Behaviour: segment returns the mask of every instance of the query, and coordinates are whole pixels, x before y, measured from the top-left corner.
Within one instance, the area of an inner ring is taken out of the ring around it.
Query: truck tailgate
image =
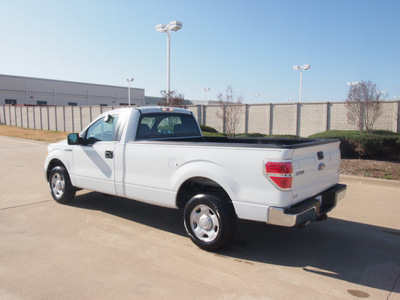
[[[340,154],[340,148],[339,150],[340,141],[333,141],[328,143],[307,147],[294,149],[292,156],[293,166],[293,175],[292,194],[293,196],[292,205],[312,196],[317,195],[323,191],[337,184],[339,180]]]

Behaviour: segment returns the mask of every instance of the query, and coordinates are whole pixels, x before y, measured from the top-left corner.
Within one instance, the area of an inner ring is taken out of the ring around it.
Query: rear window
[[[138,128],[136,136],[136,139],[158,139],[180,137],[197,137],[201,135],[199,128],[192,115],[179,114],[163,113],[159,113],[157,114],[150,114],[142,115],[140,119]]]

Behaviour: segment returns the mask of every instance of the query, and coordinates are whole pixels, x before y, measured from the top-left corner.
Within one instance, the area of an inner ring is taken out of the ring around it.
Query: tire
[[[49,185],[51,193],[53,199],[59,203],[64,204],[72,201],[75,197],[76,189],[72,185],[67,171],[64,167],[56,166],[51,170],[49,178]]]
[[[184,210],[184,223],[186,231],[192,241],[200,248],[207,251],[214,251],[220,249],[228,244],[233,239],[236,229],[236,215],[231,204],[216,196],[207,194],[201,194],[193,197],[187,203]]]

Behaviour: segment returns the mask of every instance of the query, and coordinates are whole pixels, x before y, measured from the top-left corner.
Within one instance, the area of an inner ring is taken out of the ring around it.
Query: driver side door
[[[84,135],[82,144],[73,146],[73,157],[75,184],[78,187],[92,190],[109,194],[116,194],[115,183],[115,172],[114,153],[117,140],[117,128],[119,115],[108,115],[94,122],[87,130]]]

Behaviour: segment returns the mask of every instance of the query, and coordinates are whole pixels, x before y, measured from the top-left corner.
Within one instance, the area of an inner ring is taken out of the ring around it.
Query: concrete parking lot
[[[198,249],[185,235],[180,211],[152,206],[133,201],[81,190],[72,205],[61,205],[52,200],[42,171],[46,150],[46,143],[15,139],[0,136],[0,299],[161,299],[362,299],[400,299],[400,183],[351,177],[344,177],[340,180],[348,185],[348,193],[326,222],[313,223],[303,229],[289,229],[241,221],[234,244],[221,252],[209,253]]]

